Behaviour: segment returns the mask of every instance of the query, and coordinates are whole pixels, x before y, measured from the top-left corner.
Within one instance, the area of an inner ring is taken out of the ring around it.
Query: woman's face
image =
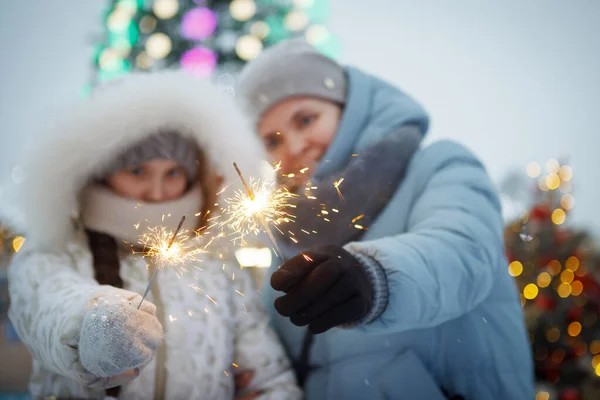
[[[271,108],[265,113],[260,122],[258,128],[259,134],[273,162],[280,163],[281,172],[285,177],[289,174],[295,175],[286,182],[292,188],[297,187],[305,183],[323,156],[336,134],[342,113],[342,107],[334,102],[312,97],[293,97],[284,100]]]
[[[188,185],[188,181],[183,167],[173,160],[163,159],[155,159],[132,168],[124,169],[113,174],[107,180],[108,186],[117,194],[123,197],[134,199],[146,202],[161,202],[174,200],[182,196]]]

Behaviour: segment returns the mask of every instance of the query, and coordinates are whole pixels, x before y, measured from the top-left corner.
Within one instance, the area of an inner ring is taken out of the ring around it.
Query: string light
[[[581,324],[578,322],[573,322],[568,325],[567,331],[570,336],[574,337],[578,336],[581,332],[582,328]]]
[[[303,12],[299,10],[292,10],[285,16],[284,21],[284,25],[288,30],[296,32],[296,31],[300,31],[304,30],[307,26],[309,22],[308,16]]]
[[[269,35],[270,29],[267,23],[263,21],[256,21],[251,25],[250,29],[250,33],[255,36],[261,39],[264,39]]]
[[[236,44],[236,52],[239,57],[243,60],[248,61],[256,57],[262,51],[263,47],[262,43],[259,39],[254,36],[250,35],[244,35],[239,38]]]
[[[153,16],[147,15],[143,17],[142,17],[139,24],[140,30],[143,34],[148,34],[154,31],[156,27],[157,23],[157,20]]]
[[[541,167],[538,163],[534,162],[530,162],[526,167],[527,175],[532,178],[537,178],[541,173]]]
[[[551,260],[548,265],[548,270],[550,274],[555,275],[559,274],[561,269],[561,263],[557,260]]]
[[[522,274],[523,270],[523,266],[521,262],[517,261],[514,261],[509,264],[508,270],[510,275],[514,277],[520,276]]]
[[[551,217],[553,223],[557,225],[560,225],[564,223],[566,219],[566,215],[565,211],[559,208],[554,210]]]
[[[308,43],[313,44],[311,45],[316,45],[325,41],[330,37],[330,32],[325,26],[321,25],[313,25],[306,30],[305,37]]]
[[[560,337],[560,331],[556,328],[550,328],[546,333],[546,337],[548,341],[552,343],[558,341],[558,340]]]
[[[125,31],[131,22],[132,15],[126,9],[122,8],[116,8],[109,16],[107,20],[107,27],[109,31],[120,32]]]
[[[581,281],[576,280],[571,283],[571,295],[575,296],[579,296],[583,291],[583,285]]]
[[[573,174],[572,169],[568,166],[565,165],[565,166],[560,167],[558,174],[561,180],[566,181],[570,181],[572,178]]]
[[[572,195],[567,193],[567,194],[562,195],[560,202],[562,208],[566,209],[564,210],[569,210],[573,208],[575,204],[575,199]]]
[[[539,291],[537,286],[536,285],[531,283],[526,286],[523,290],[523,294],[526,299],[531,300],[535,298],[538,294]]]
[[[256,11],[256,5],[254,1],[250,0],[233,0],[230,4],[229,9],[231,16],[235,19],[239,21],[247,21],[251,19],[255,15]]]
[[[119,63],[122,59],[116,49],[108,48],[103,51],[100,55],[98,64],[100,68],[106,70],[113,70],[118,68]]]
[[[551,159],[546,162],[546,171],[551,174],[556,174],[559,170],[560,166],[559,162],[555,159]]]
[[[539,180],[538,185],[539,189],[545,192],[549,190],[548,186],[547,185],[547,177],[542,176]]]
[[[152,8],[154,13],[158,18],[163,19],[169,19],[175,16],[179,9],[179,5],[177,0],[155,0]]]
[[[580,263],[578,258],[574,256],[570,256],[565,263],[565,266],[568,270],[575,271],[579,268]]]
[[[171,52],[172,48],[172,44],[171,40],[169,36],[160,32],[152,34],[147,40],[145,46],[147,54],[151,57],[155,59],[163,59]]]
[[[152,57],[149,56],[146,52],[142,51],[143,52],[140,52],[136,58],[136,65],[141,69],[148,69],[152,67],[153,61]]]
[[[570,284],[568,283],[561,283],[558,288],[557,291],[558,295],[562,298],[567,298],[572,292],[572,288]]]
[[[542,273],[538,275],[537,282],[538,286],[542,288],[548,287],[551,282],[552,278],[550,274],[546,272],[542,272]]]

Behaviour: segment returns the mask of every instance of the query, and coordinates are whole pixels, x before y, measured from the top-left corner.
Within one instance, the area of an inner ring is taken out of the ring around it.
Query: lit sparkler
[[[220,225],[227,225],[242,238],[251,233],[257,233],[262,228],[268,236],[276,250],[277,255],[280,256],[281,252],[269,225],[278,225],[284,222],[288,222],[295,217],[286,210],[293,207],[288,201],[295,195],[283,188],[272,190],[272,184],[268,184],[259,180],[252,180],[248,183],[244,178],[236,163],[233,163],[234,167],[244,187],[245,191],[237,191],[233,198],[227,199],[227,206],[225,213],[230,217]]]
[[[137,308],[139,309],[143,301],[149,292],[156,277],[161,267],[168,264],[175,265],[183,263],[195,255],[195,251],[188,251],[185,239],[178,239],[177,236],[185,220],[185,216],[183,216],[175,232],[171,234],[163,227],[158,227],[150,229],[150,233],[141,236],[140,241],[146,249],[145,254],[157,260],[157,267],[148,284],[141,300]]]

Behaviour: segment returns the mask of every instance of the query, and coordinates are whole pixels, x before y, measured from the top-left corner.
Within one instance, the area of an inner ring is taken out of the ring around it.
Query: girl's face
[[[163,159],[154,159],[135,167],[119,171],[110,176],[107,180],[108,186],[117,194],[123,197],[134,199],[147,202],[160,202],[174,200],[182,196],[188,185],[188,181],[183,167],[173,160]]]
[[[330,101],[312,97],[293,97],[284,100],[269,109],[262,118],[258,127],[259,133],[270,156],[272,162],[281,163],[281,171],[283,175],[294,174],[288,183],[292,189],[305,183],[323,156],[336,134],[342,113],[341,106]],[[305,168],[309,168],[305,173],[300,172]]]

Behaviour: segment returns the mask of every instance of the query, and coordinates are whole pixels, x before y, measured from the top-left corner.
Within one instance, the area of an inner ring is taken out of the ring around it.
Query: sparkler
[[[169,251],[175,242],[177,236],[185,220],[185,216],[183,216],[180,221],[177,228],[173,234],[170,240],[167,245],[163,250],[160,245],[158,246],[155,245],[150,248],[149,254],[154,256],[163,255],[167,261],[169,258]],[[160,269],[160,265],[158,265],[149,282],[146,288],[142,298],[137,308],[139,310],[145,298],[149,292],[156,277]],[[161,241],[159,238],[159,244]]]
[[[285,211],[285,209],[292,206],[286,201],[294,195],[285,189],[279,189],[275,191],[269,190],[269,185],[256,180],[247,182],[236,163],[232,163],[244,187],[246,193],[238,191],[234,197],[227,200],[228,206],[226,212],[230,217],[220,225],[227,225],[242,237],[252,232],[256,233],[261,226],[271,241],[274,247],[276,255],[281,258],[281,252],[269,225],[271,223],[276,225],[282,222],[286,222],[292,219],[293,215]]]

